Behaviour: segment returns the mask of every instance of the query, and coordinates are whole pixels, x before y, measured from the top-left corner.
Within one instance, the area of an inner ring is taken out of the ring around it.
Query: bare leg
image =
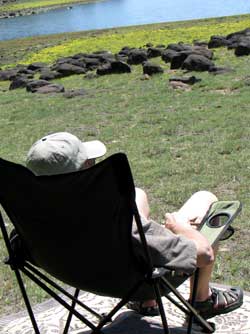
[[[139,213],[141,216],[147,219],[149,219],[149,215],[150,211],[147,197],[146,193],[141,189],[140,188],[136,188],[136,202]],[[156,301],[154,300],[146,300],[148,301],[144,301],[142,305],[144,307],[152,307],[156,305]]]
[[[179,211],[174,213],[175,219],[183,221],[190,221],[191,225],[193,225],[195,229],[199,224],[206,213],[210,206],[214,202],[218,200],[215,195],[209,192],[205,191],[199,191],[192,195],[187,202],[183,205]],[[199,301],[203,301],[207,299],[211,294],[209,284],[211,277],[214,265],[214,263],[211,264],[204,267],[200,268],[199,280],[198,284],[196,300]],[[191,278],[190,283],[191,292],[192,290],[193,282],[193,278]],[[218,249],[217,245],[214,249],[215,257]]]
[[[217,197],[210,192],[206,191],[199,191],[192,195],[184,204],[179,211],[173,213],[176,220],[183,222],[189,222],[195,229],[199,225],[202,219],[213,202],[217,201]],[[207,299],[210,295],[209,283],[213,269],[214,263],[201,268],[200,269],[199,281],[197,291],[197,301],[202,301]],[[145,192],[141,188],[136,188],[136,202],[140,215],[148,219],[150,212],[147,196]],[[143,306],[154,306],[156,302],[154,300],[150,300],[144,302]],[[193,280],[191,277],[190,284],[191,290],[192,292]],[[216,254],[217,248],[213,250]]]
[[[147,197],[146,193],[141,189],[139,188],[135,188],[136,194],[136,204],[140,215],[147,219],[149,219],[149,215],[150,211]]]

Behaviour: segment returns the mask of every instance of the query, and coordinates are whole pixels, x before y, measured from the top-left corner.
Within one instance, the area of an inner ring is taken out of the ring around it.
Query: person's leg
[[[147,196],[145,192],[145,191],[139,188],[135,188],[136,192],[136,204],[140,215],[145,218],[149,220],[149,216],[150,210]],[[156,305],[156,301],[154,300],[146,300],[148,301],[144,301],[142,304],[143,307],[155,307]]]
[[[207,191],[199,191],[192,195],[184,204],[180,209],[180,210],[174,213],[175,218],[180,221],[189,221],[194,228],[197,228],[205,215],[209,208],[212,203],[218,200],[215,195]],[[210,287],[209,289],[209,285],[214,265],[214,261],[213,263],[204,267],[200,268],[199,280],[198,283],[196,299],[198,301],[203,301],[207,299],[211,294]],[[192,292],[193,282],[193,278],[191,278],[190,283],[190,289]],[[215,258],[217,251],[218,247],[214,247]]]
[[[143,217],[147,219],[149,219],[149,216],[150,210],[147,196],[145,192],[145,191],[139,188],[135,188],[136,194],[136,204],[140,215]]]
[[[212,288],[210,292],[209,284],[214,265],[212,264],[200,269],[200,273],[199,280],[196,306],[203,317],[208,318],[221,314],[227,313],[241,306],[243,302],[243,292],[241,288],[231,288],[224,292],[222,292],[214,288]],[[201,191],[196,193],[183,205],[179,211],[174,213],[176,219],[180,219],[182,221],[189,221],[194,228],[197,228],[212,203],[218,200],[216,196],[209,192],[205,191]],[[143,190],[136,188],[136,201],[140,215],[148,220],[150,211],[147,196]],[[148,300],[138,304],[139,306],[138,312],[141,313],[142,307],[146,315],[159,315],[159,309],[157,312],[157,304],[155,300]],[[215,247],[213,252],[217,253],[217,247]],[[191,278],[191,289],[193,283]],[[135,307],[128,307],[135,310]],[[210,296],[211,294],[211,298],[207,298]]]

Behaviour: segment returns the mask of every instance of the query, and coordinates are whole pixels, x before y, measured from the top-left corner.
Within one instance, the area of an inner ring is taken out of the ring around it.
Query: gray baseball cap
[[[78,171],[78,170],[82,169],[84,163],[87,159],[91,159],[103,156],[106,152],[106,147],[101,141],[97,140],[83,142],[74,135],[67,132],[58,132],[46,136],[34,143],[27,154],[26,165],[35,175],[50,175],[61,174]]]

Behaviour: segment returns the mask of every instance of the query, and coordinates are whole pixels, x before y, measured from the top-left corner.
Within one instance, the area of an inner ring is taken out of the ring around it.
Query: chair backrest
[[[75,287],[99,294],[120,297],[131,288],[135,281],[142,278],[144,274],[141,270],[133,251],[131,236],[133,210],[131,204],[135,199],[134,183],[126,156],[119,152],[87,170],[62,175],[50,176],[36,176],[24,166],[0,159],[0,202],[16,229],[35,264],[42,268],[55,277]]]

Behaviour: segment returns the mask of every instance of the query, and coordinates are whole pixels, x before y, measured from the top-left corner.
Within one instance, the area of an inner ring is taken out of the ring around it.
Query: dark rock
[[[128,58],[128,56],[120,54],[116,54],[115,57],[116,60],[120,61],[127,62]]]
[[[30,70],[35,71],[39,71],[43,68],[48,66],[46,65],[48,64],[40,62],[36,62],[31,64],[29,65],[28,65],[27,69]]]
[[[60,58],[55,62],[57,63],[53,65],[51,69],[53,70],[57,70],[57,67],[63,64],[68,64],[81,67],[84,68],[86,67],[85,61],[84,60],[79,58],[77,59],[70,57],[66,57],[64,58]]]
[[[101,67],[97,69],[97,74],[100,75],[110,74],[129,73],[131,72],[131,67],[127,64],[125,62],[117,61],[113,61],[112,63],[106,64]]]
[[[160,73],[164,73],[164,71],[162,67],[156,64],[150,63],[152,62],[146,61],[148,62],[143,63],[143,74],[153,75],[156,74]]]
[[[185,44],[181,42],[179,43],[172,43],[167,46],[167,49],[173,50],[177,52],[185,51],[190,50],[192,50],[192,46],[188,44]]]
[[[250,38],[246,37],[239,37],[239,39],[231,41],[230,40],[227,47],[230,51],[230,49],[236,49],[239,45],[243,43],[244,44],[249,44],[250,40]]]
[[[24,75],[34,76],[35,72],[34,71],[27,68],[22,68],[17,70],[19,71],[16,73],[21,74],[26,74]]]
[[[130,51],[128,55],[128,61],[127,59],[128,64],[135,64],[133,65],[141,64],[148,59],[147,56],[147,52],[144,50],[138,49],[134,49]]]
[[[249,28],[229,34],[226,37],[228,41],[228,49],[235,49],[239,44],[244,43],[248,44],[250,41],[250,28]]]
[[[96,58],[86,58],[86,56],[83,60],[85,64],[86,68],[86,69],[91,70],[97,69],[102,63],[102,61]]]
[[[26,90],[29,92],[34,92],[39,88],[43,86],[49,85],[50,83],[49,81],[43,80],[32,80],[28,82],[26,86]]]
[[[17,69],[6,69],[8,70],[4,70],[0,71],[0,80],[3,81],[11,80],[13,78],[17,75],[18,71]]]
[[[239,57],[239,56],[243,56],[248,55],[250,54],[250,40],[249,43],[239,43],[239,44],[235,49],[235,55]]]
[[[39,87],[35,90],[33,92],[39,93],[42,94],[59,93],[64,92],[64,90],[65,90],[63,86],[59,84],[51,83],[53,84],[46,85]]]
[[[68,90],[64,92],[63,96],[66,98],[71,98],[79,96],[85,96],[87,94],[86,90],[82,89],[70,89],[72,90]]]
[[[86,67],[86,63],[84,59],[73,59],[68,62],[67,63],[72,65],[80,67],[85,69]]]
[[[205,47],[201,46],[194,46],[192,50],[193,55],[194,54],[201,55],[209,59],[212,59],[213,57],[213,51],[210,50]]]
[[[212,61],[205,57],[201,55],[196,55],[192,54],[188,56],[183,63],[182,68],[185,69],[192,71],[208,71],[210,67],[214,66],[214,64]]]
[[[106,52],[108,51],[104,52],[96,52],[92,54],[93,58],[97,59],[101,62],[103,63],[108,62],[115,60],[115,55],[110,52]]]
[[[48,80],[46,81],[53,80],[59,78],[63,77],[62,76],[62,74],[56,71],[47,70],[43,70],[41,73],[40,77],[38,78],[41,80]]]
[[[84,74],[86,73],[86,69],[82,68],[82,67],[71,64],[65,63],[63,63],[53,67],[53,71],[54,70],[60,73],[63,77],[78,74]]]
[[[96,74],[99,75],[104,75],[111,74],[111,64],[109,63],[110,64],[106,64],[98,68],[97,69]]]
[[[84,53],[80,53],[73,56],[72,55],[72,59],[77,59],[86,62],[86,58],[90,63],[92,59],[93,62],[99,62],[99,64],[101,63],[108,62],[114,60],[115,56],[111,52],[105,51],[98,51],[90,54]]]
[[[110,63],[112,64],[111,65],[112,73],[129,73],[131,72],[131,68],[127,63],[120,61],[114,61]]]
[[[11,83],[9,87],[9,90],[12,90],[20,88],[24,88],[26,87],[28,82],[29,82],[29,79],[25,76],[17,76]]]
[[[178,53],[178,52],[171,49],[167,49],[162,52],[162,56],[161,57],[164,62],[168,63],[172,61],[173,57],[177,55]]]
[[[246,36],[244,37],[250,36],[250,28],[246,28],[246,29],[239,31],[231,33],[226,36],[226,39],[232,41],[235,39],[239,39],[241,37]]]
[[[173,69],[177,69],[181,68],[184,61],[188,56],[190,53],[190,51],[186,52],[188,51],[182,51],[180,52],[176,52],[175,56],[174,54],[171,60],[171,64],[170,68]]]
[[[62,57],[57,59],[55,64],[52,68],[53,70],[54,68],[54,66],[55,66],[66,63],[70,63],[74,58],[70,57]]]
[[[181,68],[183,63],[188,56],[191,55],[201,55],[209,59],[212,59],[213,55],[213,52],[204,47],[198,46],[194,46],[193,48],[189,47],[185,49],[187,50],[177,51],[171,51],[175,53],[170,53],[171,61],[170,59],[171,65],[171,69],[177,69]],[[167,51],[168,50],[164,51],[162,58],[165,59],[169,59],[167,58],[168,56]]]
[[[184,84],[192,85],[196,83],[201,81],[201,79],[199,78],[194,77],[196,76],[191,76],[187,77],[173,77],[169,79],[170,83],[172,81],[186,83]]]
[[[79,53],[74,55],[70,58],[75,59],[81,59],[88,56],[88,54],[84,53]]]
[[[149,49],[148,47],[147,53],[147,57],[150,58],[160,57],[161,56],[164,49],[163,48],[155,47],[156,48],[151,47]]]
[[[209,68],[209,73],[216,75],[220,74],[224,74],[229,73],[233,71],[233,69],[226,67],[221,67],[213,66]]]
[[[131,48],[127,46],[123,47],[118,53],[118,55],[123,55],[128,56],[132,49],[133,50],[136,48]]]
[[[216,48],[228,46],[229,42],[225,36],[211,36],[209,41],[208,43],[208,47],[209,49],[214,48]]]

